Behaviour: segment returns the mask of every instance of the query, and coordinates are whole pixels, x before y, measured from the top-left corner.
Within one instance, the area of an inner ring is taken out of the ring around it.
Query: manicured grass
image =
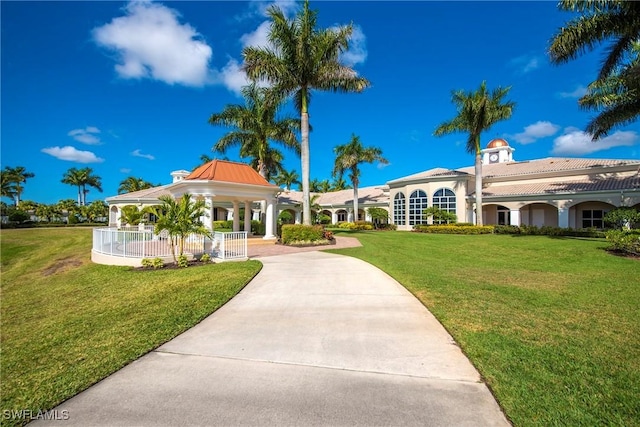
[[[1,231],[2,293],[1,312],[1,373],[2,397],[0,410],[31,410],[36,413],[53,407],[196,324],[236,295],[261,269],[259,261],[235,262],[173,270],[140,271],[129,268],[97,265],[90,262],[92,230],[86,229],[23,229]]]
[[[347,234],[360,239],[364,247],[330,251],[360,258],[380,268],[395,278],[424,303],[449,331],[484,377],[510,420],[517,426],[585,426],[608,425],[629,426],[640,425],[640,260],[616,257],[603,250],[605,244],[602,240],[496,235],[467,236],[459,235],[432,235],[404,232],[359,232]]]

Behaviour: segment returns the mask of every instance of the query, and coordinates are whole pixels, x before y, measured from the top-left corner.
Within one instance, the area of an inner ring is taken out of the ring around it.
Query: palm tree
[[[178,244],[178,252],[179,256],[183,255],[185,239],[191,234],[203,235],[211,238],[211,232],[204,225],[201,219],[205,214],[205,209],[206,205],[204,200],[192,200],[190,194],[186,193],[177,201],[168,195],[158,197],[163,204],[156,209],[154,213],[158,218],[155,226],[154,233],[158,234],[166,229],[169,236],[169,241],[173,259],[177,264],[176,254],[174,249]]]
[[[3,181],[7,181],[11,184],[7,185],[10,189],[9,193],[13,196],[16,208],[19,205],[22,192],[24,191],[23,183],[26,183],[27,179],[35,177],[35,174],[27,171],[24,166],[10,167],[6,166],[4,170],[5,174]],[[5,192],[5,187],[7,184],[3,183],[3,192]],[[8,195],[7,193],[2,195]]]
[[[15,200],[15,193],[14,182],[10,173],[7,169],[0,171],[1,195],[1,196],[10,198]]]
[[[343,177],[337,177],[339,178],[335,178],[332,184],[331,192],[332,191],[338,191],[342,190],[351,189],[352,187],[353,186],[349,185]]]
[[[296,170],[288,171],[283,169],[274,178],[274,182],[279,186],[284,186],[288,190],[295,184],[300,184],[299,176]]]
[[[241,157],[249,157],[251,167],[259,171],[260,171],[261,165],[264,166],[265,175],[264,177],[268,182],[285,168],[283,166],[284,156],[281,151],[271,147],[268,147],[261,162],[258,153],[256,150],[249,152],[242,150],[240,152]]]
[[[270,160],[273,168],[274,151],[269,145],[269,141],[275,142],[299,152],[299,144],[297,140],[295,131],[299,130],[299,124],[295,119],[287,117],[280,119],[276,117],[283,98],[266,88],[259,87],[255,84],[243,87],[242,92],[246,105],[227,105],[222,112],[210,115],[209,124],[233,127],[234,129],[225,135],[214,145],[213,150],[224,154],[229,147],[240,146],[240,156],[255,158],[256,169],[265,180],[271,174],[278,171],[268,169]],[[276,151],[281,157],[281,153]]]
[[[89,190],[85,187],[89,186],[95,188],[102,193],[101,182],[100,176],[92,175],[93,171],[91,168],[87,167],[81,169],[71,168],[66,172],[64,174],[61,182],[67,184],[77,186],[78,190],[78,205],[83,207],[86,203],[86,195]]]
[[[550,61],[555,65],[566,63],[587,51],[591,51],[607,40],[613,41],[605,53],[605,57],[595,81],[590,84],[586,93],[579,101],[579,105],[586,110],[603,110],[587,124],[587,132],[591,133],[594,141],[606,135],[613,128],[635,121],[640,113],[640,70],[638,42],[640,38],[640,3],[631,1],[614,0],[606,1],[562,0],[558,6],[560,10],[581,13],[581,15],[571,20],[553,36],[549,50]]]
[[[306,0],[302,9],[293,20],[287,19],[284,13],[279,7],[272,5],[267,11],[271,24],[268,37],[271,47],[267,48],[246,47],[243,51],[244,69],[252,80],[265,80],[273,86],[274,91],[287,97],[293,95],[295,106],[300,115],[302,188],[303,192],[303,224],[311,225],[309,151],[309,119],[308,108],[312,90],[330,90],[336,92],[360,92],[370,85],[369,81],[359,76],[352,68],[340,63],[339,55],[348,49],[353,25],[342,26],[337,28],[325,29],[317,29],[317,12],[309,10],[309,1]]]
[[[127,193],[152,188],[153,184],[150,183],[141,178],[138,178],[131,176],[127,178],[120,182],[118,189],[118,194]]]
[[[324,193],[331,191],[331,183],[329,182],[330,181],[326,179],[321,181],[318,184],[318,188],[319,192]]]
[[[353,210],[356,221],[358,217],[358,187],[360,180],[360,173],[359,165],[363,163],[372,163],[376,161],[386,165],[388,162],[382,155],[381,149],[376,147],[364,147],[361,142],[359,137],[353,134],[349,143],[335,147],[334,150],[336,157],[332,174],[336,177],[342,178],[345,172],[349,171],[349,177],[353,185]]]
[[[453,91],[452,96],[452,101],[456,106],[458,114],[454,119],[440,124],[434,132],[435,137],[456,132],[464,132],[468,133],[466,148],[467,152],[475,155],[475,187],[476,209],[476,224],[481,226],[483,222],[482,217],[482,163],[480,137],[482,132],[489,130],[491,126],[497,122],[511,117],[515,104],[512,100],[503,103],[503,99],[509,91],[510,87],[503,88],[499,87],[488,93],[485,80],[483,81],[476,92]]]
[[[67,214],[67,223],[71,222],[69,219],[73,216],[75,217],[76,213],[78,212],[79,206],[73,199],[62,199],[55,205],[55,209],[62,215],[65,211]]]

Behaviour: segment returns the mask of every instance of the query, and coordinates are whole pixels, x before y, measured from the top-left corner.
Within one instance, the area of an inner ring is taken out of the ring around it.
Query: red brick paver
[[[346,237],[340,236],[335,238],[337,243],[333,245],[325,245],[305,247],[299,247],[287,246],[279,244],[248,244],[248,252],[249,258],[256,258],[295,253],[302,252],[315,251],[327,249],[341,249],[345,248],[358,247],[362,246],[358,239],[354,237]]]

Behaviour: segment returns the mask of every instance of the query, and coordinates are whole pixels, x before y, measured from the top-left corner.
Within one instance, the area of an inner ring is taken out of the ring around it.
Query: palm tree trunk
[[[353,221],[354,223],[358,221],[358,184],[357,182],[353,182],[353,192],[354,196],[353,203],[354,214]]]
[[[82,195],[82,189],[81,185],[78,185],[78,205],[81,206],[82,204],[82,198],[81,193]]]
[[[483,225],[482,196],[482,162],[481,153],[477,152],[475,159],[475,189],[476,211],[476,225],[481,226]]]
[[[310,197],[309,186],[310,174],[309,165],[310,161],[309,150],[309,120],[306,102],[306,96],[303,95],[303,102],[301,116],[301,166],[302,178],[303,200],[303,225],[311,225],[311,218]]]

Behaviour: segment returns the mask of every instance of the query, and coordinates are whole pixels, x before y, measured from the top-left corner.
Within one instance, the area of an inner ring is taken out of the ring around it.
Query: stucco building
[[[514,150],[505,139],[493,139],[483,151],[483,223],[570,227],[574,228],[603,227],[603,215],[614,207],[627,206],[640,210],[640,160],[565,158],[549,158],[521,161],[514,160]],[[157,204],[159,195],[167,194],[178,197],[187,192],[207,200],[209,224],[215,220],[234,219],[234,230],[250,230],[250,220],[262,218],[266,221],[267,238],[273,238],[276,221],[281,212],[288,211],[294,222],[301,223],[302,193],[279,188],[268,182],[246,164],[215,160],[192,171],[172,171],[173,180],[171,184],[107,198],[110,209],[110,226],[119,226],[121,210],[125,205],[147,206]],[[359,220],[371,220],[367,209],[375,206],[389,211],[389,222],[396,224],[399,230],[411,230],[414,225],[432,223],[431,219],[424,216],[423,211],[428,207],[435,206],[456,214],[459,222],[475,222],[475,172],[473,166],[456,169],[437,168],[392,180],[382,185],[359,188]],[[331,223],[355,220],[353,209],[353,189],[327,193],[312,194],[315,210],[331,218]]]

